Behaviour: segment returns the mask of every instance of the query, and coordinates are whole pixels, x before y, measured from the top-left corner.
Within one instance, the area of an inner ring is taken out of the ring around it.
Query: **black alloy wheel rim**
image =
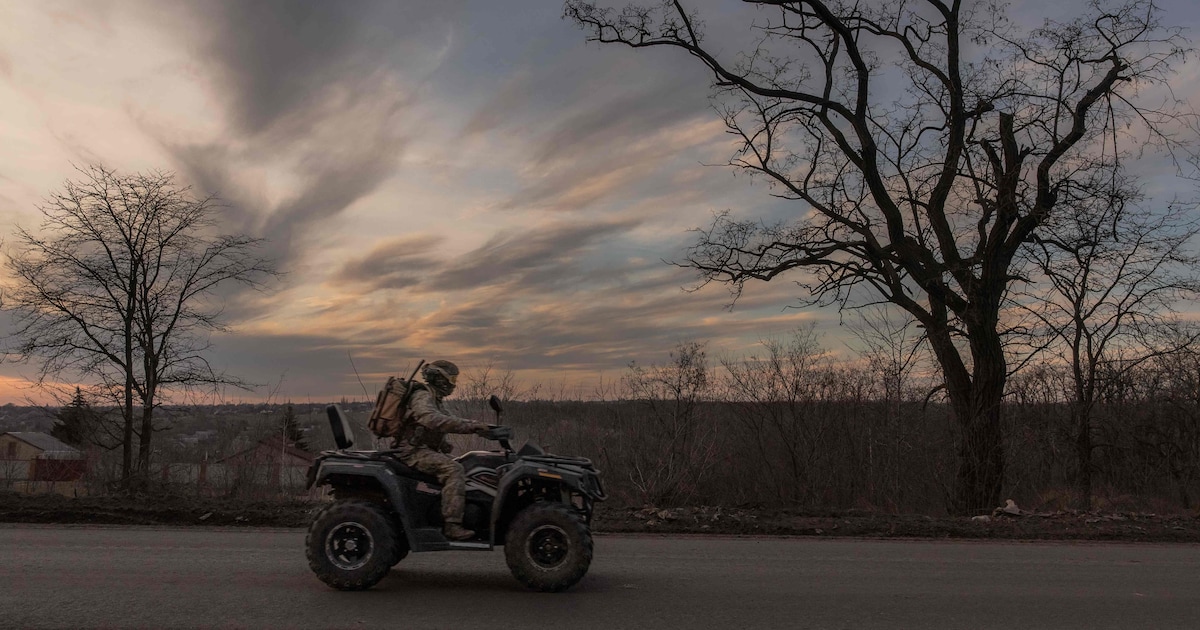
[[[559,567],[566,561],[570,548],[569,538],[563,529],[554,525],[544,525],[535,529],[530,535],[527,541],[526,550],[528,556],[540,569],[551,570]]]
[[[326,555],[337,568],[348,571],[359,569],[367,563],[374,551],[374,540],[369,530],[361,524],[356,522],[343,522],[332,528],[327,536],[325,544]]]

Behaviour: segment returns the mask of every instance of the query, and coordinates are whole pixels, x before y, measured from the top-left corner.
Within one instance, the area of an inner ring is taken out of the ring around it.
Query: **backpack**
[[[407,406],[412,394],[419,389],[426,389],[425,385],[410,379],[406,380],[395,376],[389,378],[384,388],[378,393],[376,401],[368,422],[368,428],[375,435],[379,437],[400,437],[405,428],[408,409]]]

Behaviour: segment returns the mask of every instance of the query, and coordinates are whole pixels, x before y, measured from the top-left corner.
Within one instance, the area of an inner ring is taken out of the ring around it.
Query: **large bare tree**
[[[1093,196],[1107,189],[1125,161],[1148,143],[1179,146],[1170,126],[1181,119],[1168,98],[1143,106],[1134,99],[1165,83],[1185,52],[1179,31],[1162,25],[1153,0],[1090,4],[1075,19],[1026,30],[1006,18],[1000,2],[948,0],[887,0],[871,2],[832,0],[746,0],[760,10],[753,26],[754,42],[741,53],[730,54],[728,43],[708,43],[700,17],[677,0],[614,10],[580,0],[568,0],[564,12],[596,41],[640,48],[672,48],[686,52],[711,71],[718,109],[739,145],[731,164],[767,178],[775,195],[798,202],[794,219],[775,223],[724,212],[700,236],[687,261],[707,281],[727,282],[737,294],[748,281],[789,277],[802,287],[812,303],[851,305],[883,299],[909,312],[922,326],[942,372],[946,392],[961,429],[957,486],[950,507],[957,513],[973,513],[999,504],[1004,473],[1001,404],[1010,367],[1006,356],[1004,310],[1017,275],[1016,255],[1066,198]]]
[[[199,387],[240,383],[212,367],[205,356],[211,332],[223,330],[218,290],[232,283],[256,287],[276,273],[269,262],[255,253],[261,240],[247,236],[220,234],[216,228],[218,205],[214,197],[196,198],[168,174],[156,172],[125,175],[96,164],[83,169],[40,207],[44,219],[38,232],[18,229],[6,260],[12,279],[7,282],[4,307],[14,315],[16,327],[8,353],[37,362],[39,383],[50,388],[53,377],[90,383],[95,394],[121,410],[122,473],[126,484],[149,471],[155,409],[173,395]],[[136,465],[132,453],[137,437]]]

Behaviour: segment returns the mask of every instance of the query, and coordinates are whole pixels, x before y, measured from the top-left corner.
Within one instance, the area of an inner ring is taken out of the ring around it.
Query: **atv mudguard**
[[[515,497],[514,486],[521,481],[529,479],[549,487],[557,487],[561,494],[557,499],[567,505],[571,505],[571,492],[589,497],[594,501],[603,501],[606,497],[596,477],[596,488],[584,480],[590,476],[585,473],[577,473],[559,466],[540,464],[535,460],[523,459],[512,465],[500,480],[491,514],[492,545],[496,545],[496,533],[505,529],[507,524],[501,522],[506,513],[506,507],[510,506]]]
[[[398,475],[387,463],[350,452],[339,452],[322,456],[313,462],[309,472],[310,486],[328,485],[332,486],[347,485],[351,478],[374,481],[368,486],[378,486],[390,504],[388,511],[394,513],[413,552],[449,550],[452,544],[445,539],[440,527],[421,527],[412,513],[414,503],[410,496],[417,491],[417,485],[425,482]]]

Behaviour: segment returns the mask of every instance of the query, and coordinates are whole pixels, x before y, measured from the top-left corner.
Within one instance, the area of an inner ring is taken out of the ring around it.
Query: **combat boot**
[[[459,522],[446,522],[444,526],[444,535],[448,540],[459,541],[463,541],[470,540],[476,537],[475,532],[465,528]]]

